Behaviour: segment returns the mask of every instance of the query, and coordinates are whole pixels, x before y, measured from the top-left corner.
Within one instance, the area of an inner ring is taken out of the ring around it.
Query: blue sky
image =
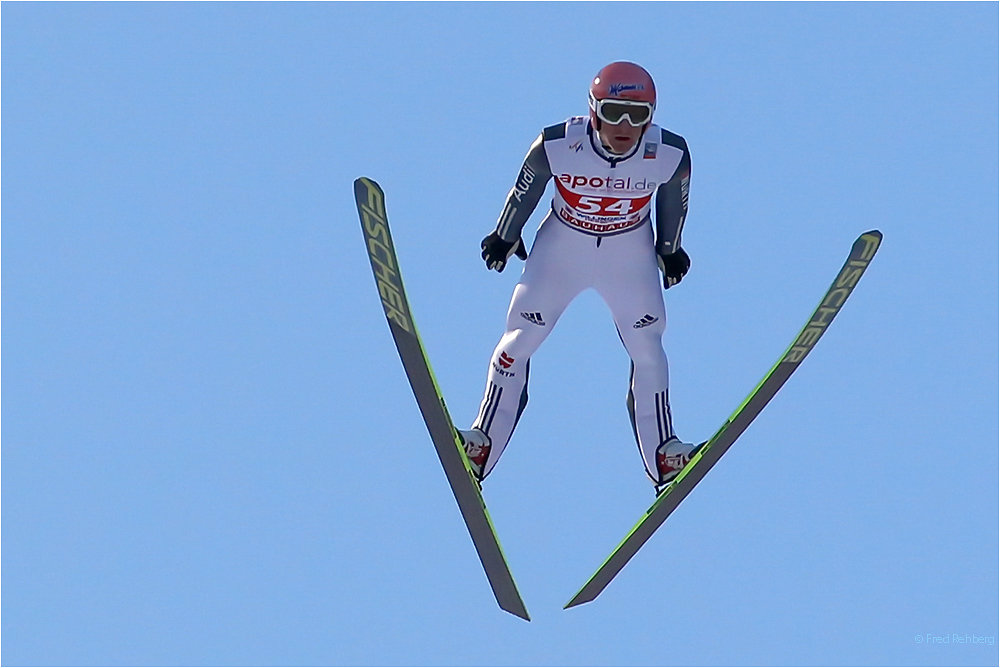
[[[2,540],[4,664],[289,664],[980,665],[998,662],[998,645],[926,642],[930,637],[998,637],[998,44],[996,3],[676,4],[3,4],[2,15]],[[768,408],[596,602],[566,612],[561,609],[652,501],[624,408],[629,364],[605,306],[593,292],[580,295],[532,361],[531,404],[484,493],[533,620],[529,625],[497,609],[405,380],[375,293],[353,204],[351,181],[364,174],[382,183],[412,306],[451,412],[461,426],[473,420],[519,267],[489,274],[478,256],[479,241],[493,227],[526,149],[542,127],[585,111],[587,84],[599,67],[617,58],[642,62],[658,82],[657,122],[688,139],[693,159],[691,209],[683,241],[694,262],[686,281],[666,294],[673,411],[680,436],[692,441],[709,437],[777,359],[819,300],[859,233],[877,227],[886,235],[881,251],[836,323]]]

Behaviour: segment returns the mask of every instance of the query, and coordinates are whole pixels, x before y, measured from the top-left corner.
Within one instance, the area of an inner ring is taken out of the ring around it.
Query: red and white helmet
[[[615,125],[626,117],[633,126],[644,126],[651,122],[656,100],[655,85],[651,76],[644,68],[632,62],[620,61],[609,64],[600,70],[590,85],[589,100],[591,121],[596,129],[600,129],[601,120]],[[630,106],[634,111],[630,112]]]

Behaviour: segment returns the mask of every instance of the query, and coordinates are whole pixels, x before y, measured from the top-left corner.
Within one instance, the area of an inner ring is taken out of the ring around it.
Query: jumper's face
[[[627,153],[633,149],[641,137],[646,126],[640,127],[634,127],[624,117],[618,124],[612,125],[606,122],[601,122],[601,128],[598,132],[602,144],[610,149],[612,153],[621,155]]]

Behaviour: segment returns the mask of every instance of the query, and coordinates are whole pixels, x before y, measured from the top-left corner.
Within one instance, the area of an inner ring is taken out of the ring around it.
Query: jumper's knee
[[[636,367],[644,367],[661,364],[666,359],[661,340],[662,328],[659,334],[653,331],[646,331],[641,333],[631,332],[622,335],[622,340],[633,363]]]
[[[531,357],[548,335],[548,329],[538,328],[533,329],[521,328],[507,330],[501,339],[498,348],[517,359],[527,359]]]

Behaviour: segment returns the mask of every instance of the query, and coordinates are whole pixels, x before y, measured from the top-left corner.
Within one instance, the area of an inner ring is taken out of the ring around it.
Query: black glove
[[[669,254],[658,254],[659,262],[660,267],[663,273],[663,281],[664,289],[668,289],[673,286],[679,283],[689,270],[691,262],[689,257],[683,249],[679,248],[676,252]]]
[[[486,263],[487,268],[502,272],[509,258],[514,254],[524,261],[527,257],[527,252],[520,237],[516,242],[510,242],[503,240],[495,230],[481,242],[482,256]]]

